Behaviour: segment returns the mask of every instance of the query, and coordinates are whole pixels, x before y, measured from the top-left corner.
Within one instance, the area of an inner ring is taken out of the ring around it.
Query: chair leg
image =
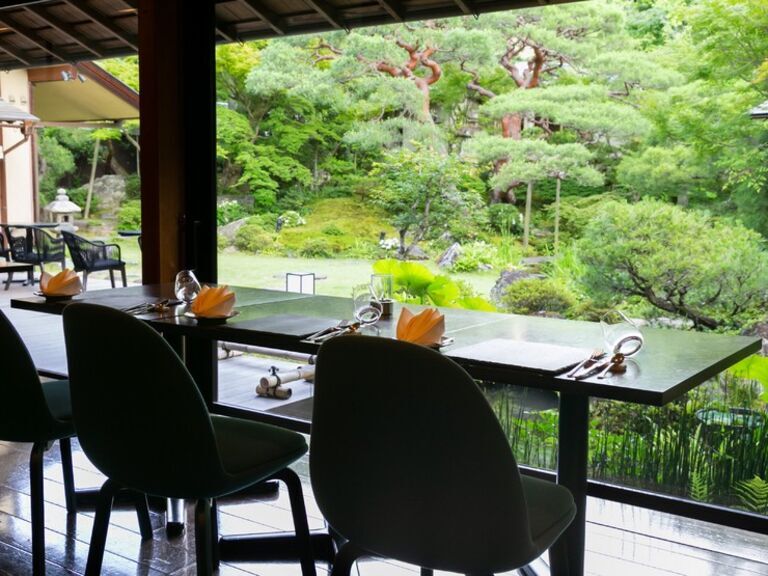
[[[38,442],[33,445],[30,457],[30,483],[31,505],[32,550],[33,576],[45,576],[45,534],[43,476],[43,456],[48,446],[48,442]]]
[[[112,288],[115,288],[115,282],[114,271],[113,269],[109,269],[109,274]]]
[[[365,551],[359,548],[350,542],[345,542],[340,548],[335,558],[330,576],[350,576],[352,567],[355,561],[359,558],[366,555]]]
[[[567,576],[569,573],[569,569],[567,548],[565,539],[561,537],[549,548],[548,552],[550,568],[550,574],[553,576]]]
[[[14,273],[12,272],[8,272],[5,284],[5,290],[8,291],[12,282]]]
[[[197,501],[195,512],[195,538],[196,550],[197,576],[212,576],[213,570],[213,563],[211,549],[211,536],[210,532],[211,520],[211,501],[205,497]]]
[[[120,490],[120,486],[115,483],[111,479],[107,479],[100,490],[97,503],[85,573],[85,576],[100,576],[111,512],[115,497]]]
[[[126,270],[125,265],[122,265],[120,269],[123,287],[127,287],[127,283]]]
[[[84,293],[87,289],[88,273],[88,272],[89,271],[84,271],[83,274],[83,291]]]
[[[218,569],[220,565],[219,542],[219,533],[218,526],[219,528],[218,506],[217,501],[214,497],[211,502],[210,521],[210,534],[212,562],[212,566],[214,570]]]
[[[285,468],[271,477],[280,480],[286,484],[288,490],[296,536],[300,550],[300,560],[303,576],[315,576],[316,574],[314,555],[309,530],[301,483],[300,479],[296,473],[289,468]]]
[[[131,491],[135,506],[142,540],[151,540],[153,537],[153,532],[149,510],[148,502],[146,494],[139,492]]]
[[[76,495],[74,483],[73,467],[71,445],[71,438],[63,438],[59,440],[59,446],[61,455],[61,459],[67,512],[71,514],[77,512],[76,503]]]

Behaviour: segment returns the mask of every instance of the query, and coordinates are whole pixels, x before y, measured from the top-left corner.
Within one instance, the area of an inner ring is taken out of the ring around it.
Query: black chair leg
[[[115,497],[121,488],[109,478],[102,486],[99,493],[86,566],[85,576],[100,576],[111,512]]]
[[[61,459],[67,512],[71,514],[76,512],[76,495],[74,483],[72,454],[70,438],[63,438],[59,440],[59,446],[61,455]]]
[[[84,293],[87,289],[88,273],[89,272],[85,271],[83,273],[83,291]]]
[[[151,540],[153,537],[153,532],[149,510],[148,500],[146,494],[139,492],[131,491],[135,506],[142,540]]]
[[[8,272],[5,284],[5,291],[9,290],[9,288],[13,280],[13,278],[14,272]]]
[[[127,284],[126,269],[124,264],[120,269],[123,287],[127,287]]]
[[[31,505],[32,552],[33,576],[45,576],[45,537],[43,477],[43,456],[48,446],[48,442],[38,442],[33,445],[30,457],[30,483]]]
[[[561,537],[549,548],[548,552],[550,567],[550,574],[553,576],[567,576],[569,573],[569,569],[567,547],[565,539]]]
[[[330,576],[350,576],[351,570],[354,563],[358,558],[367,555],[363,550],[354,545],[350,542],[345,542],[340,548],[335,558]]]
[[[218,569],[220,565],[219,542],[219,533],[218,529],[219,523],[217,499],[213,498],[211,502],[210,521],[210,525],[212,564],[214,570]]]
[[[115,283],[114,270],[110,268],[109,273],[110,279],[112,288],[115,288]]]
[[[197,501],[195,512],[195,538],[196,550],[197,576],[212,576],[213,570],[213,563],[211,547],[211,536],[210,531],[211,521],[211,505],[210,500],[206,498],[202,498]]]
[[[300,479],[296,473],[289,468],[285,468],[279,472],[274,474],[272,478],[277,479],[285,483],[288,489],[289,496],[297,541],[300,548],[300,560],[303,576],[316,576],[314,556],[303,496],[303,492]]]

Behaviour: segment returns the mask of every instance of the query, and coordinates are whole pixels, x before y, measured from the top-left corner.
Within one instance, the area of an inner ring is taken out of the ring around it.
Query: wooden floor
[[[768,537],[591,498],[588,503],[587,548],[587,573],[596,576],[672,575],[695,576],[719,575],[738,576],[768,575]],[[113,576],[191,575],[195,573],[193,530],[189,521],[184,535],[168,539],[165,532],[163,513],[153,512],[154,540],[141,543],[134,512],[126,510],[115,513],[108,539],[103,574]],[[24,576],[31,573],[30,513],[28,467],[30,445],[0,442],[0,575]],[[65,508],[58,447],[47,452],[45,463],[47,573],[51,576],[83,574],[93,516],[92,511],[83,511],[68,518]],[[287,495],[282,492],[277,497],[258,500],[233,499],[222,503],[220,517],[222,534],[292,530]],[[247,405],[257,402],[253,390],[259,377],[274,361],[242,356],[221,362],[221,392],[229,402]],[[60,337],[60,325],[55,317],[21,316],[30,313],[10,311],[10,316],[22,329],[26,338],[39,339],[38,355],[51,364],[63,363],[63,349],[54,342]],[[297,564],[271,564],[239,563],[221,566],[221,575],[256,574],[266,576],[301,573]],[[360,562],[356,570],[360,576],[412,576],[418,572],[414,567],[387,561]],[[77,487],[98,487],[102,478],[80,451],[75,441],[75,474]],[[308,478],[307,463],[305,458],[294,467],[303,479],[311,529],[322,529],[323,521],[312,496]],[[296,382],[294,395],[311,394],[311,385]],[[541,574],[547,574],[546,563],[541,559],[533,565]],[[327,575],[327,566],[318,564],[318,575]],[[0,307],[8,313],[7,304],[0,293]]]

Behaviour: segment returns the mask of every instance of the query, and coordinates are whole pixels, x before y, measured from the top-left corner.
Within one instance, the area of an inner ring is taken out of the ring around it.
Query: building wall
[[[32,147],[30,139],[12,151],[4,157],[7,222],[16,223],[28,223],[34,221],[34,192]],[[30,94],[27,70],[13,70],[5,72],[0,72],[0,97],[10,104],[26,111],[30,111]],[[2,133],[3,149],[7,149],[23,138],[20,130],[13,128],[3,128]]]

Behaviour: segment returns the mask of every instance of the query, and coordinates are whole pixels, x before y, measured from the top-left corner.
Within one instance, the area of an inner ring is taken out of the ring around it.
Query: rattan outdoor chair
[[[115,287],[114,270],[120,270],[123,287],[127,286],[126,272],[125,268],[126,264],[121,258],[121,250],[118,244],[109,244],[97,241],[92,241],[67,231],[62,231],[62,236],[69,250],[75,272],[83,272],[83,290],[87,290],[88,275],[93,272],[102,271],[109,271],[111,286]]]

